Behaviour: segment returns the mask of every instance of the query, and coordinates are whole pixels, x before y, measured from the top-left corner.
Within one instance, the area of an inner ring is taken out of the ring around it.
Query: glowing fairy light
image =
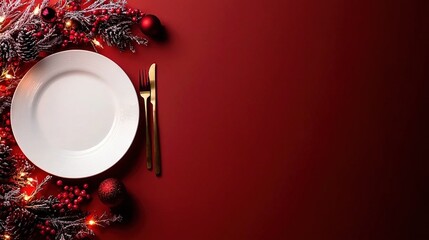
[[[92,41],[95,46],[103,48],[102,44],[98,41],[98,40],[94,39]]]
[[[8,73],[5,73],[4,77],[7,79],[13,79],[14,77],[14,76]]]
[[[91,226],[96,224],[96,222],[92,219],[88,221],[88,225],[90,225]]]
[[[73,24],[71,20],[67,20],[65,23],[65,27],[68,28],[72,27]]]
[[[4,22],[6,19],[6,17],[4,16],[0,16],[0,24]]]
[[[37,5],[33,12],[34,15],[38,15],[40,12],[40,5]]]
[[[31,199],[31,196],[25,194],[23,198],[26,202],[27,201]]]

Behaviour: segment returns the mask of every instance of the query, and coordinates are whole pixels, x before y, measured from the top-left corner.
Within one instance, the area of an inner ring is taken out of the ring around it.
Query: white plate
[[[29,160],[42,170],[54,175],[67,178],[80,178],[92,176],[107,170],[123,157],[133,141],[138,126],[139,110],[137,95],[129,78],[119,66],[109,59],[99,54],[93,52],[80,50],[70,50],[51,55],[40,61],[32,68],[26,74],[19,84],[13,97],[11,111],[11,124],[17,143]]]

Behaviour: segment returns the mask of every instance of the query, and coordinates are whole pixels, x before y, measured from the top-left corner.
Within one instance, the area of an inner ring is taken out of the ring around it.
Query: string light
[[[12,75],[8,73],[6,73],[5,76],[6,79],[10,79],[14,78],[13,75]]]
[[[8,235],[4,235],[4,239],[8,240],[12,238]]]
[[[8,70],[2,72],[4,73],[1,74],[1,78],[2,77],[9,80],[14,78],[14,76],[8,73],[10,72],[6,71]]]
[[[92,41],[95,46],[99,46],[97,47],[103,48],[102,44],[98,41],[98,40],[94,39]]]
[[[70,28],[72,25],[72,21],[71,20],[67,20],[65,23],[65,27],[68,28]]]
[[[4,22],[6,18],[5,16],[0,16],[0,24]]]
[[[23,197],[25,201],[27,201],[31,199],[31,196],[24,194],[24,197]]]
[[[91,226],[96,224],[96,222],[92,219],[88,221],[88,225],[90,225]]]
[[[40,12],[40,5],[37,5],[33,12],[35,14],[33,15],[38,15]]]

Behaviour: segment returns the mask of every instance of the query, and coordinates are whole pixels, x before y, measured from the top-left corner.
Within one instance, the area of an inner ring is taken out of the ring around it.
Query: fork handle
[[[153,136],[154,152],[154,156],[155,172],[156,176],[160,176],[161,174],[161,166],[160,155],[159,140],[159,136],[156,110],[154,104],[153,106]]]
[[[151,170],[152,168],[152,151],[149,128],[148,121],[148,103],[147,98],[144,98],[145,120],[145,147],[146,153],[147,169]]]

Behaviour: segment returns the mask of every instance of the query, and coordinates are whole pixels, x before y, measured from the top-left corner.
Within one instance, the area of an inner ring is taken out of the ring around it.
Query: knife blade
[[[160,176],[161,174],[160,150],[159,145],[159,136],[158,129],[157,116],[156,95],[156,64],[154,63],[150,66],[149,70],[150,90],[151,93],[150,100],[152,107],[153,130],[153,147],[154,147],[153,151],[154,168],[156,176]]]

